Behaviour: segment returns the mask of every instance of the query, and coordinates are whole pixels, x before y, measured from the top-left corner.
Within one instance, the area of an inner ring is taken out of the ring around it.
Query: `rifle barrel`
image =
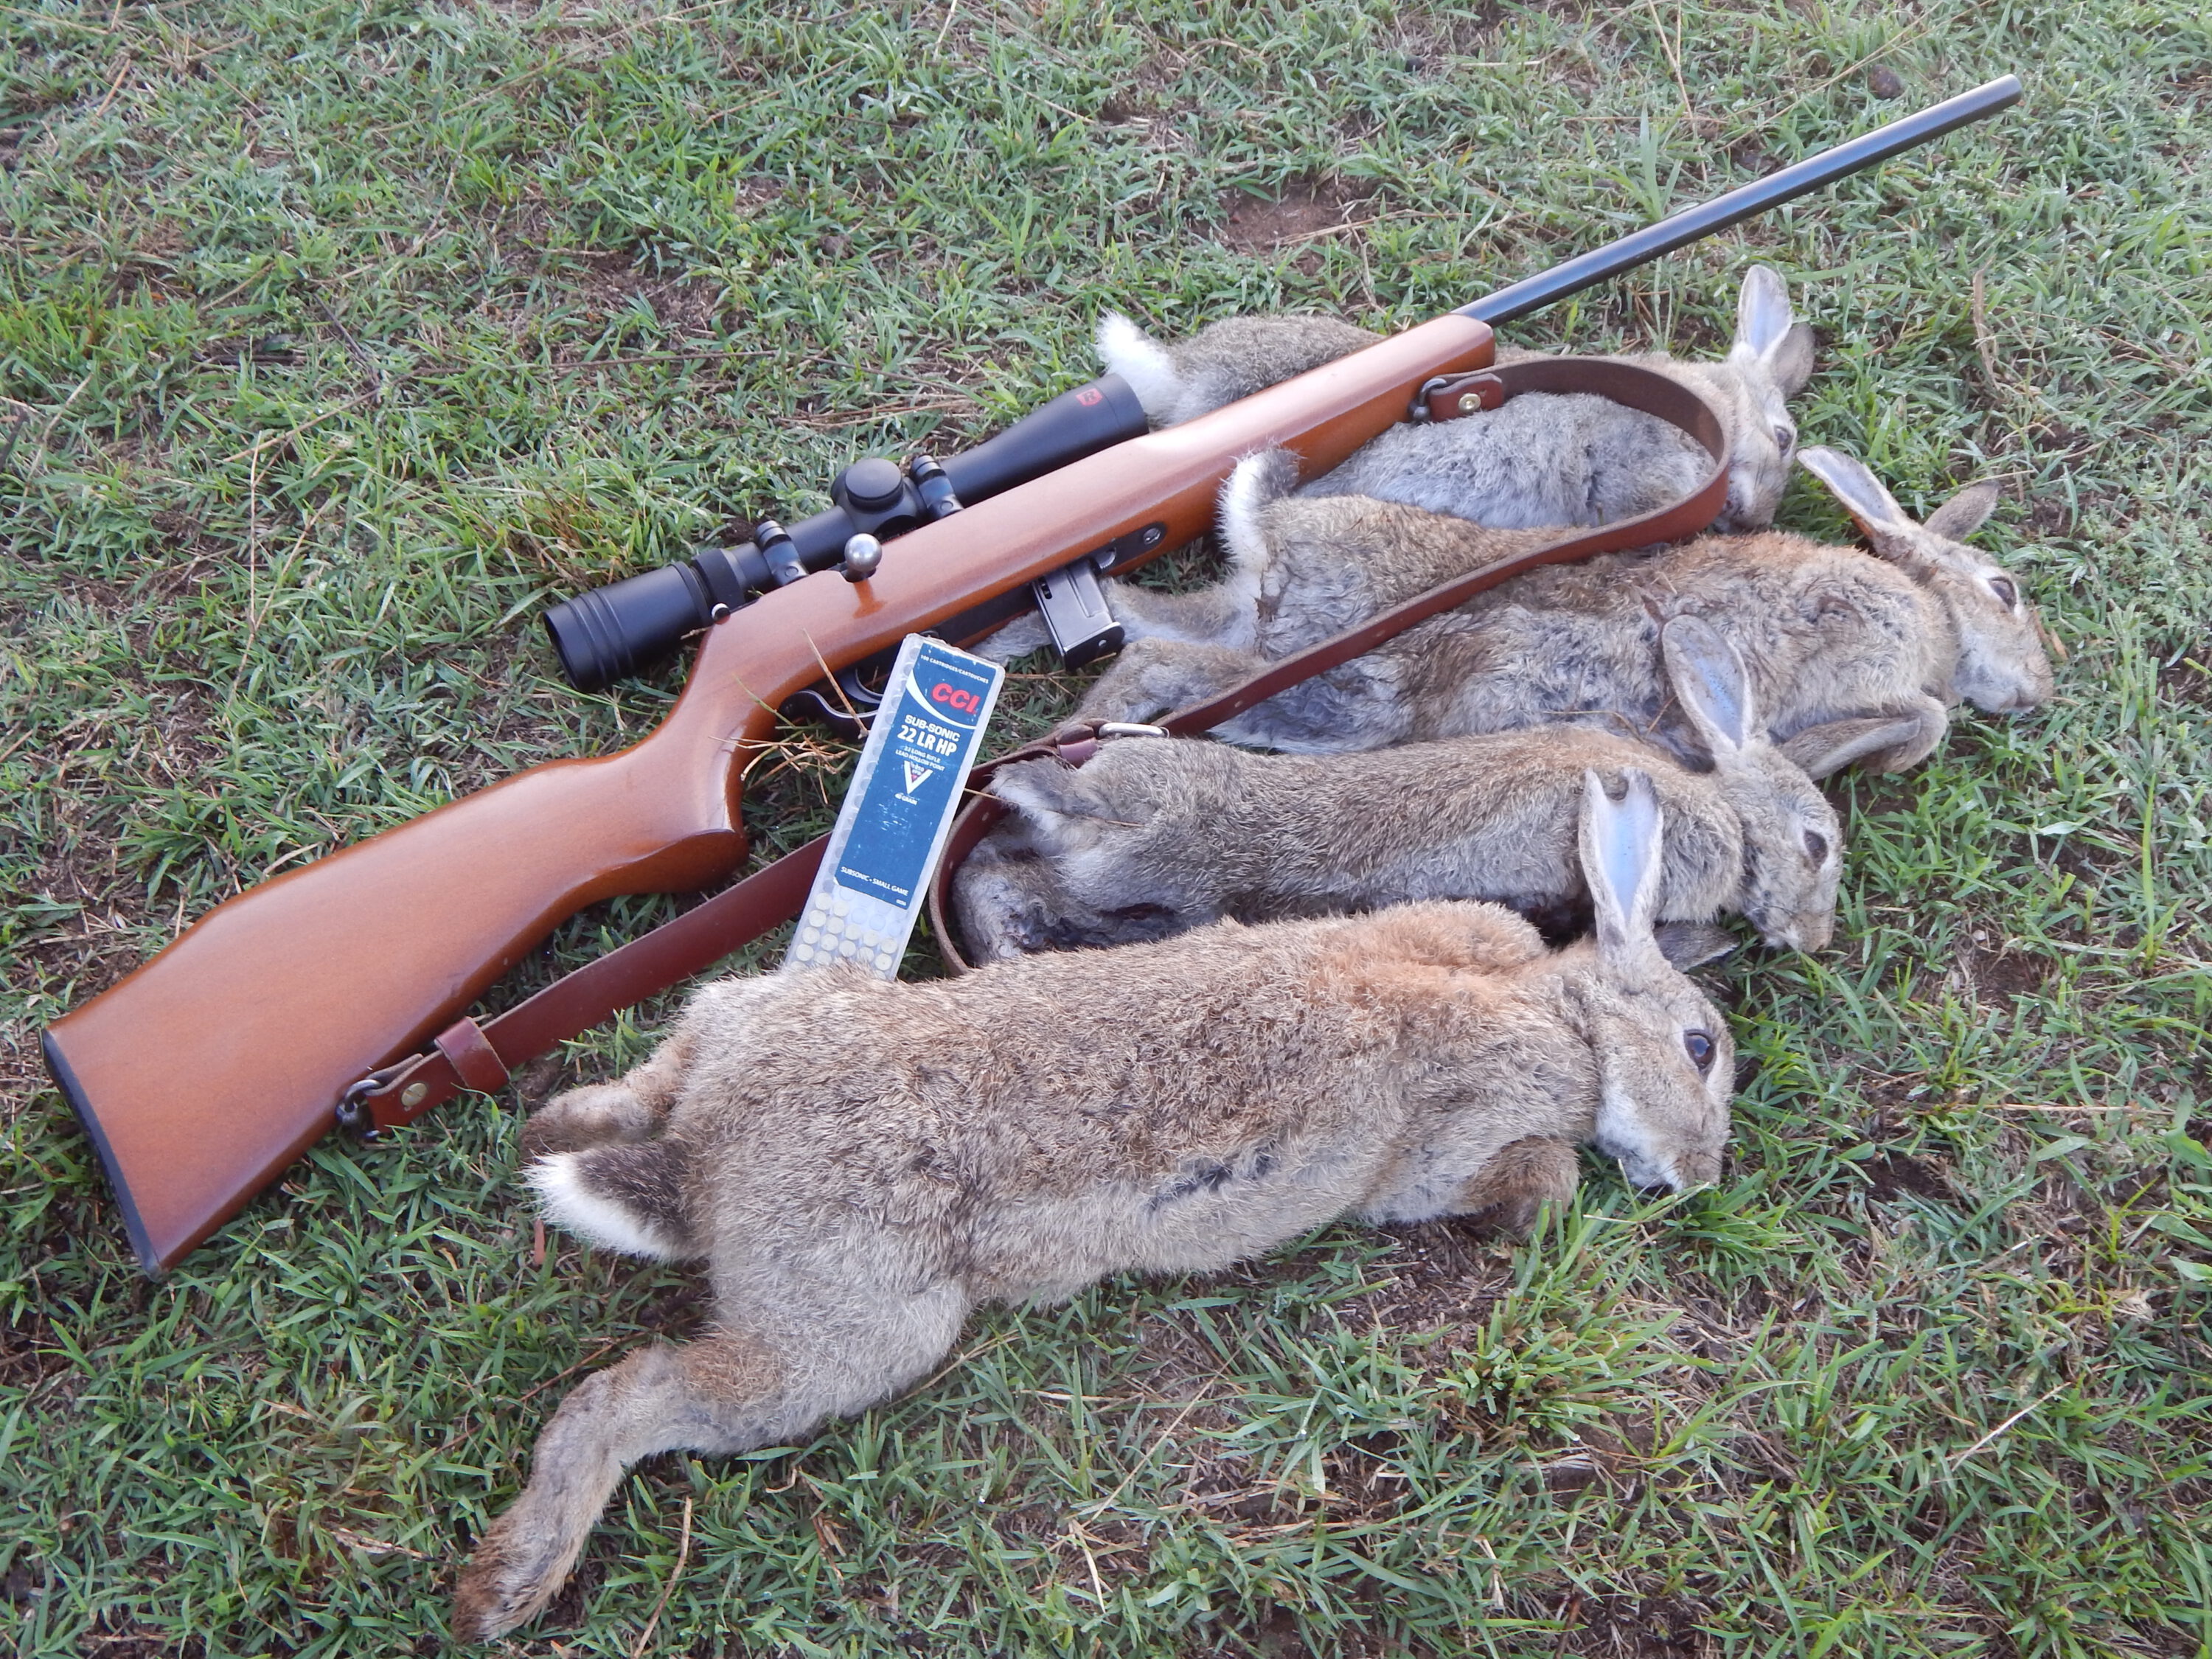
[[[2010,106],[2023,95],[2018,77],[2006,76],[1826,150],[1459,308],[1460,313],[1495,325],[1522,316],[1648,261]]]

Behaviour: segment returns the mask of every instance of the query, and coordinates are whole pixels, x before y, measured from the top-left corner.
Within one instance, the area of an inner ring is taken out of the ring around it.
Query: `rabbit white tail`
[[[1218,527],[1220,540],[1233,570],[1246,581],[1255,584],[1269,560],[1270,548],[1261,518],[1267,507],[1293,491],[1297,483],[1297,459],[1290,451],[1276,448],[1249,455],[1239,462],[1222,488],[1219,503]]]
[[[1164,425],[1184,390],[1183,378],[1169,351],[1124,315],[1109,312],[1101,318],[1095,335],[1098,353],[1107,372],[1118,374],[1131,386],[1153,425]]]
[[[696,1254],[681,1209],[683,1158],[679,1149],[663,1140],[554,1153],[536,1162],[525,1178],[538,1194],[544,1213],[553,1223],[601,1248],[622,1254],[667,1261],[683,1261]]]

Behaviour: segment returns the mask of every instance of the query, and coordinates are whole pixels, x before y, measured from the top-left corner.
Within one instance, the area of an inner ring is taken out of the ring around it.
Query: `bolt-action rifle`
[[[543,764],[222,903],[129,977],[53,1024],[44,1039],[49,1069],[94,1142],[146,1270],[165,1272],[342,1118],[366,1075],[421,1048],[571,914],[613,895],[695,889],[726,876],[745,855],[739,809],[744,769],[790,698],[928,629],[963,643],[1042,598],[1078,652],[1102,643],[1085,585],[1208,531],[1218,489],[1238,458],[1267,446],[1291,447],[1308,477],[1328,470],[1407,414],[1429,381],[1489,366],[1495,325],[2009,106],[2021,90],[2009,76],[1872,132],[1391,338],[1185,424],[1148,434],[1129,390],[1111,376],[1069,393],[969,454],[907,467],[864,462],[842,477],[832,511],[620,586],[556,612],[555,634],[572,676],[603,681],[695,628],[705,632],[688,686],[661,726],[620,754]]]

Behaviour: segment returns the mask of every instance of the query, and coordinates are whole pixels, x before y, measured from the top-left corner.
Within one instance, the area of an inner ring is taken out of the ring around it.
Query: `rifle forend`
[[[790,582],[708,629],[688,686],[664,724],[635,746],[611,757],[547,763],[277,878],[217,907],[131,975],[49,1027],[44,1045],[51,1073],[93,1137],[143,1263],[165,1272],[335,1123],[345,1090],[439,1032],[567,915],[605,896],[696,887],[729,872],[745,850],[738,807],[744,769],[785,700],[833,670],[853,664],[1126,538],[1172,547],[1209,530],[1218,489],[1238,457],[1274,444],[1293,449],[1311,477],[1400,420],[1425,380],[1489,365],[1493,344],[1482,301],[1192,422],[1123,442],[898,538],[871,580],[851,583],[827,572]],[[1549,300],[2017,100],[2020,83],[2008,76],[1577,260],[1572,279],[1547,284]]]

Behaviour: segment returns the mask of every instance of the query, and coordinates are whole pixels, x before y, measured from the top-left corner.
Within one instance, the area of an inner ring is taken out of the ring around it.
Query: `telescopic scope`
[[[903,465],[879,456],[859,460],[842,471],[830,486],[834,507],[786,527],[766,519],[756,526],[753,540],[732,547],[702,545],[686,560],[578,596],[549,608],[544,618],[567,678],[579,690],[597,690],[670,653],[684,635],[713,624],[758,594],[820,570],[843,566],[851,580],[864,580],[884,556],[883,542],[1147,431],[1143,407],[1125,380],[1110,374],[1057,397],[975,448],[945,457],[914,456]]]

